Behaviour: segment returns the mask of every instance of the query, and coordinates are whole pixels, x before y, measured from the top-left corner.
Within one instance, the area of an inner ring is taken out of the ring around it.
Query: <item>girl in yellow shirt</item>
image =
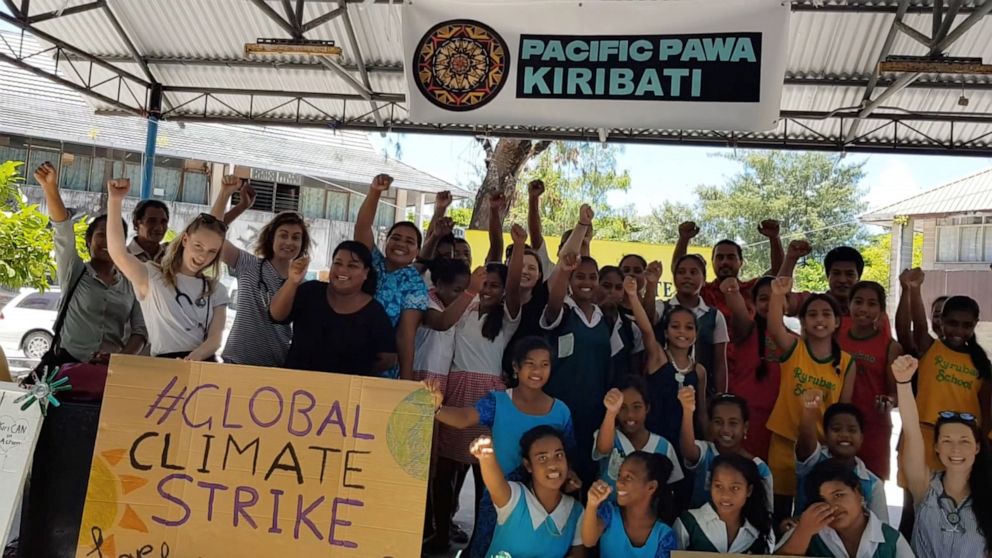
[[[917,402],[927,464],[932,471],[944,470],[934,450],[934,426],[941,411],[952,411],[974,415],[986,436],[992,426],[989,407],[992,396],[992,365],[984,349],[978,343],[975,335],[980,309],[976,301],[966,296],[952,296],[943,303],[940,336],[936,339],[930,335],[921,294],[921,287],[925,277],[924,272],[917,268],[907,273],[907,288],[913,322],[913,336],[920,355],[917,390]]]
[[[767,424],[772,433],[768,462],[774,481],[775,503],[775,517],[778,522],[791,516],[792,500],[796,492],[795,448],[803,405],[802,396],[806,390],[818,390],[821,395],[822,410],[836,402],[851,402],[856,374],[851,373],[853,360],[849,354],[842,351],[834,335],[840,326],[841,316],[839,305],[829,294],[812,294],[801,307],[799,315],[803,333],[798,340],[786,328],[783,320],[787,294],[792,290],[792,277],[778,277],[772,283],[772,296],[769,301],[767,331],[777,346],[787,348],[782,358],[779,392]],[[823,437],[822,427],[818,436]]]

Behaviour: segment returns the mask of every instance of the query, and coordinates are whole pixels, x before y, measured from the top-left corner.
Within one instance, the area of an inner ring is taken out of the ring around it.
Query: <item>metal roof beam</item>
[[[356,32],[347,9],[347,4],[342,0],[339,6],[345,10],[342,15],[348,41],[358,68],[359,73],[365,88],[371,91],[372,88],[364,60],[363,54],[356,36]],[[377,104],[372,101],[373,115],[376,123],[381,127],[383,124],[383,118]]]
[[[266,4],[265,0],[251,0],[251,2],[271,20],[278,25],[292,37],[297,39],[302,38],[302,36],[295,27],[281,17],[276,11]]]
[[[211,67],[215,66],[230,67],[268,68],[297,70],[326,71],[324,65],[318,62],[287,62],[275,60],[253,59],[203,59],[193,58],[145,56],[144,59],[147,64],[154,66],[178,65]],[[400,65],[366,65],[366,71],[371,74],[375,73],[388,74],[403,74],[404,68]],[[123,55],[103,55],[98,58],[110,63],[127,63],[133,61],[129,56]],[[344,68],[350,71],[358,71],[358,66],[354,64],[339,64]]]
[[[106,16],[125,45],[130,54],[131,59],[138,65],[149,82],[156,83],[157,81],[151,72],[147,64],[138,51],[134,43],[131,39],[128,33],[118,19],[110,6],[105,4],[103,10]]]
[[[91,88],[77,84],[53,73],[49,73],[43,69],[32,65],[19,59],[0,52],[0,60],[18,67],[24,70],[98,100],[130,115],[134,115],[141,116],[144,111],[144,107],[136,107],[128,105],[120,101],[96,92]],[[123,79],[123,77],[119,76],[111,79]]]
[[[895,2],[883,3],[863,3],[856,0],[849,0],[844,3],[834,3],[830,4],[812,0],[793,0],[791,8],[793,12],[834,13],[849,13],[853,14],[864,13],[872,13],[893,14],[898,12],[899,6]],[[933,5],[929,3],[913,3],[907,7],[906,14],[933,14]],[[962,6],[959,13],[970,13],[977,10],[977,6]]]
[[[807,86],[848,87],[862,88],[868,84],[870,76],[865,75],[848,77],[828,76],[821,77],[817,76],[787,75],[784,80],[784,85]],[[963,82],[944,80],[926,80],[918,79],[906,87],[915,89],[956,90],[992,90],[992,82]],[[889,87],[895,80],[880,77],[876,83],[877,87]]]
[[[302,25],[302,30],[304,33],[308,32],[336,18],[345,12],[346,7],[342,6],[330,11],[321,16],[319,16],[308,22]]]
[[[850,129],[845,138],[846,143],[852,141],[857,134],[859,122],[867,116],[889,98],[908,86],[920,77],[922,73],[908,73],[902,75],[875,99],[871,99],[871,94],[874,84],[870,83],[863,100],[864,106],[857,119],[853,121]],[[964,20],[939,41],[934,41],[929,50],[928,56],[939,56],[960,37],[989,13],[992,9],[992,0],[985,0],[981,6],[977,6]],[[889,54],[884,46],[873,74],[876,80],[880,72],[880,64]],[[901,15],[897,14],[885,46],[892,47],[889,40],[893,31],[898,29],[898,25],[901,21]],[[908,4],[908,0],[901,0],[900,9],[905,8]]]
[[[101,8],[105,6],[107,0],[98,0],[88,3],[70,7],[60,10],[53,11],[40,14],[27,18],[27,23],[34,24],[41,22],[66,16]]]
[[[150,87],[151,83],[144,79],[128,72],[124,71],[110,63],[103,60],[99,57],[93,55],[60,39],[38,29],[25,22],[7,14],[0,12],[0,20],[30,33],[39,39],[57,46],[62,49],[93,64],[103,68],[122,77],[141,85],[146,88]]]
[[[161,89],[165,92],[219,95],[235,95],[269,97],[298,98],[334,100],[346,100],[367,101],[365,97],[355,94],[326,93],[318,92],[301,92],[228,88],[192,87],[163,85]],[[386,103],[405,103],[405,95],[401,94],[371,92],[370,99]]]
[[[962,0],[949,0],[946,13],[945,13],[939,27],[934,34],[934,42],[938,42],[944,39],[949,31],[950,27],[953,23],[962,6]]]
[[[18,7],[14,4],[13,0],[3,0],[8,9],[13,16],[19,18],[21,17],[21,13]]]

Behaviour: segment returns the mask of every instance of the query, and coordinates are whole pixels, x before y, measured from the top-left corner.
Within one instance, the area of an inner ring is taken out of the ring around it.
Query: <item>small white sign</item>
[[[25,390],[12,383],[0,381],[0,543],[9,540],[9,533],[15,513],[20,505],[23,487],[33,459],[33,454],[40,432],[42,418],[39,405],[35,402],[25,410],[21,410],[22,403],[15,404],[14,400],[25,394]]]

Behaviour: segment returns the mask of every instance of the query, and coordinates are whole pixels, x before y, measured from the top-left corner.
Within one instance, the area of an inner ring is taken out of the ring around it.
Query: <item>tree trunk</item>
[[[503,193],[507,201],[501,219],[505,217],[515,199],[517,178],[527,161],[550,147],[551,142],[513,139],[500,139],[494,147],[490,146],[487,139],[483,145],[487,156],[486,176],[477,192],[469,229],[487,229],[489,222],[489,196],[496,192]]]

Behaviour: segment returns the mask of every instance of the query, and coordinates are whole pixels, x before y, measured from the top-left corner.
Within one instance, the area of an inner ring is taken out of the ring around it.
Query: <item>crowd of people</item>
[[[57,266],[66,309],[58,361],[104,363],[113,352],[226,363],[421,380],[434,399],[436,424],[427,501],[424,552],[439,552],[467,541],[466,557],[667,557],[675,549],[730,553],[861,558],[884,557],[988,557],[992,535],[992,461],[988,444],[992,365],[974,336],[980,308],[972,298],[951,295],[932,301],[928,320],[921,269],[905,270],[893,328],[887,316],[885,287],[860,278],[865,261],[854,247],[833,247],[824,258],[828,293],[795,292],[792,271],[812,247],[800,239],[783,246],[776,220],[758,225],[770,245],[772,268],[762,277],[742,279],[743,248],[730,239],[714,245],[711,260],[686,252],[699,227],[682,223],[672,265],[676,294],[668,301],[657,300],[663,265],[632,253],[613,265],[602,265],[589,255],[594,211],[584,205],[552,262],[539,215],[543,183],[529,183],[527,226],[510,226],[511,246],[503,247],[503,196],[491,197],[490,246],[484,265],[473,270],[471,246],[453,234],[449,193],[438,193],[433,217],[424,234],[414,222],[397,222],[379,247],[373,227],[379,197],[391,187],[392,177],[376,175],[356,218],[354,238],[335,246],[327,280],[306,280],[311,246],[306,221],[294,212],[278,213],[259,234],[253,253],[226,241],[227,226],[254,203],[254,191],[236,177],[226,177],[211,212],[199,215],[165,246],[169,206],[154,200],[140,201],[130,219],[136,235],[129,245],[121,206],[131,187],[127,179],[109,181],[107,214],[92,220],[86,232],[87,263],[76,252],[72,223],[59,194],[57,171],[47,162],[36,170],[54,228]],[[898,481],[907,494],[900,522],[890,519],[882,485],[890,476],[891,411],[897,407],[902,420]],[[451,520],[469,470],[476,481],[471,539]],[[222,263],[239,282],[236,319],[222,348],[228,296],[217,280]],[[799,317],[799,333],[786,327],[785,316]]]

